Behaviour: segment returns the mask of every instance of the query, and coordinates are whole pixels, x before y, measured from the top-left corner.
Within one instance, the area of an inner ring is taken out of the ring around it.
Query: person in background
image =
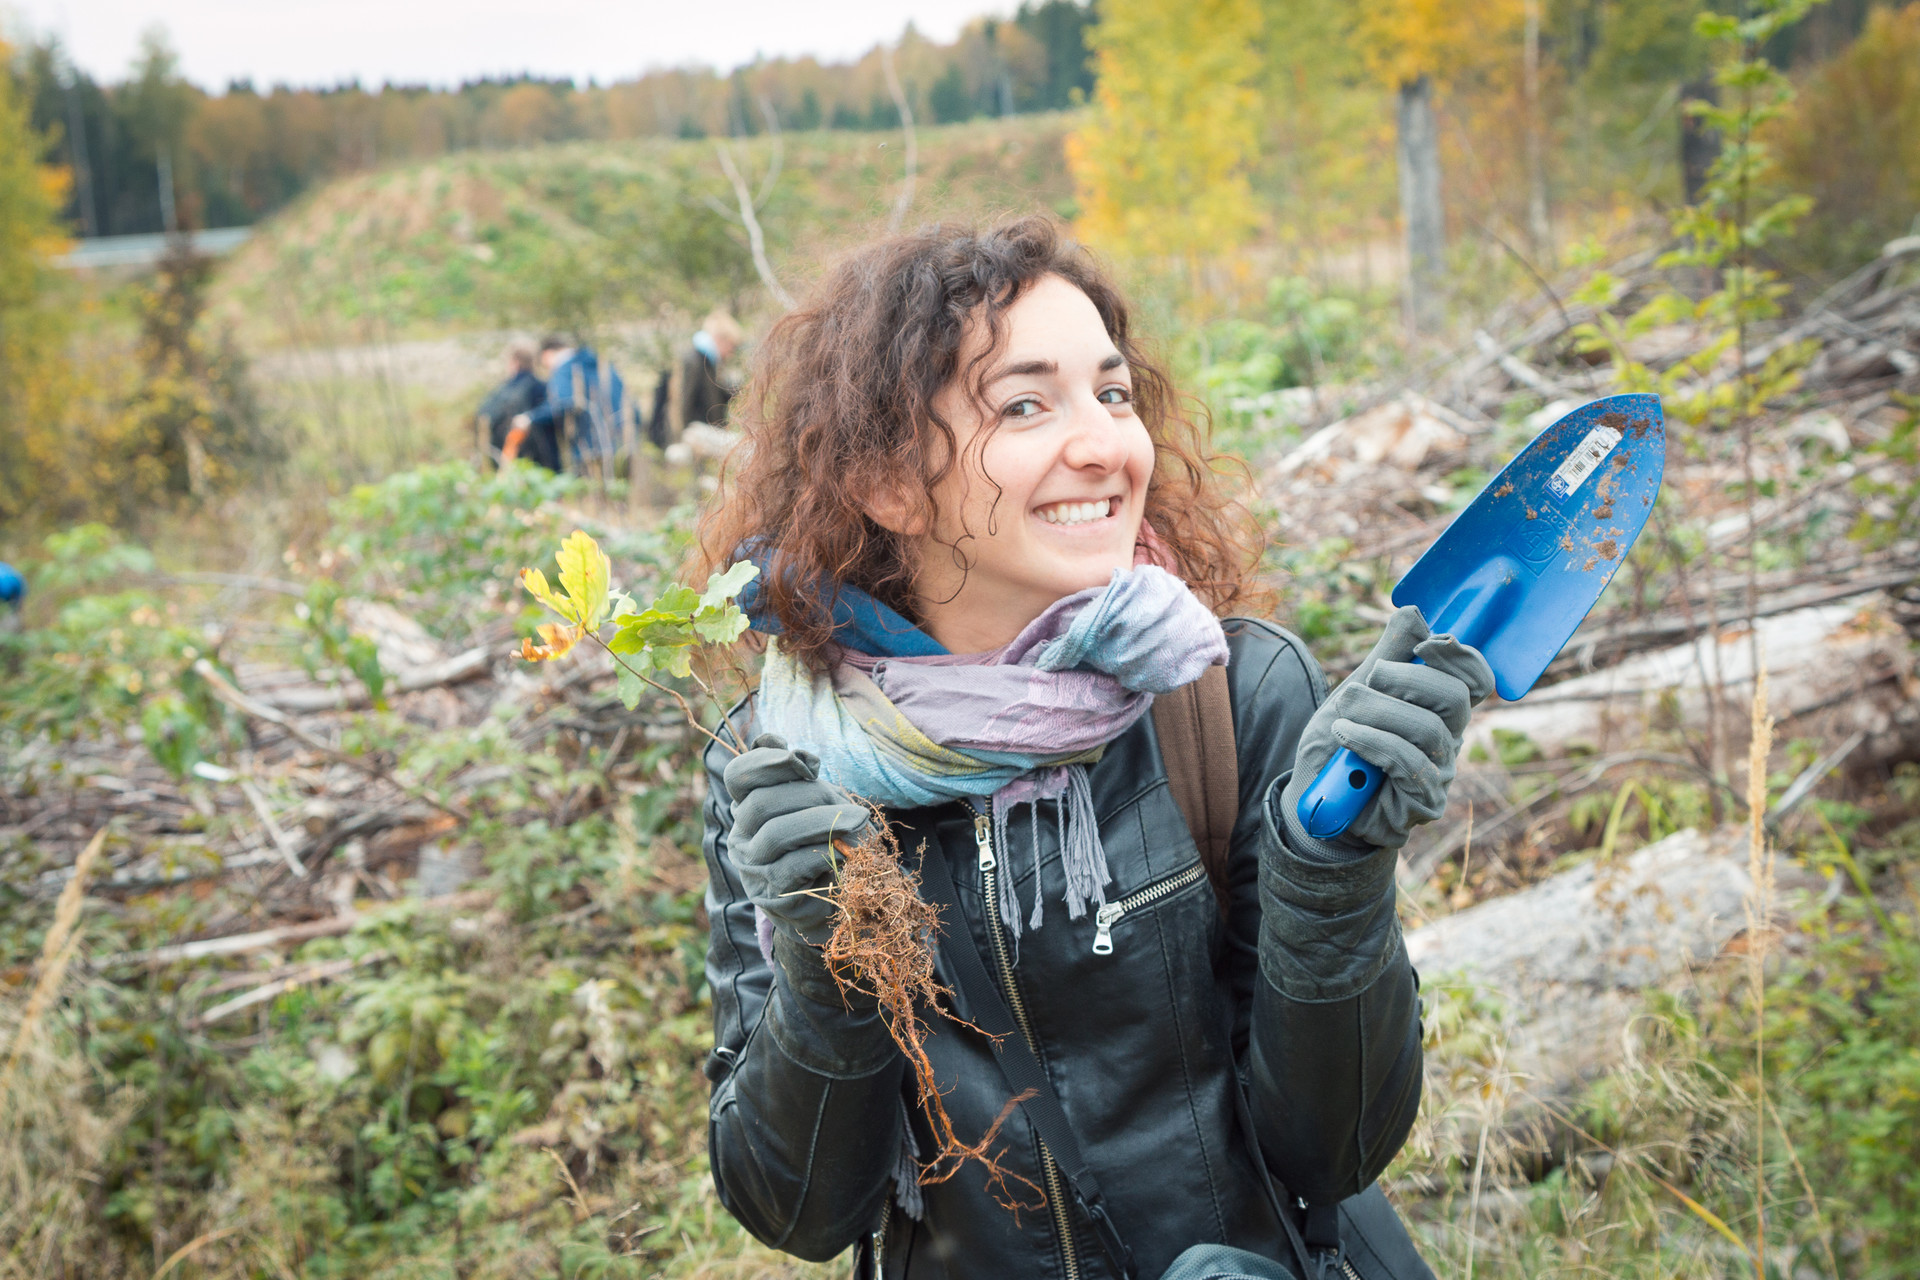
[[[624,383],[610,360],[601,360],[591,347],[575,344],[557,336],[550,336],[542,341],[539,360],[547,377],[544,403],[514,418],[510,439],[517,433],[534,438],[537,451],[542,434],[553,443],[556,471],[569,459],[574,467],[584,469],[591,459],[610,467],[623,441]]]
[[[720,369],[738,348],[742,339],[742,332],[737,322],[725,311],[716,309],[703,322],[702,328],[696,332],[676,371],[674,395],[674,417],[670,439],[658,425],[655,429],[655,443],[664,447],[680,437],[688,426],[697,423],[724,426],[733,391],[721,378]]]
[[[10,564],[0,561],[0,632],[19,630],[19,613],[24,601],[27,589],[24,577]]]
[[[496,462],[505,461],[508,438],[516,415],[528,413],[545,401],[547,384],[534,372],[535,354],[530,344],[515,341],[507,350],[508,376],[488,396],[477,413],[488,433],[489,454]],[[557,458],[540,456],[536,450],[529,452],[528,458],[552,469],[557,469]]]

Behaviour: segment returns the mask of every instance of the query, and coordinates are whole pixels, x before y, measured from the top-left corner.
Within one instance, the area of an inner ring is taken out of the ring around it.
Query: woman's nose
[[[1125,444],[1108,408],[1090,391],[1075,399],[1068,425],[1068,436],[1062,459],[1072,468],[1111,471],[1119,469],[1125,461]]]

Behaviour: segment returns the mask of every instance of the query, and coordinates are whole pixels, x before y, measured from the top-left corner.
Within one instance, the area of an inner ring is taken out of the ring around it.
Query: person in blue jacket
[[[518,441],[531,434],[537,437],[532,452],[538,458],[549,440],[553,446],[552,454],[563,468],[570,462],[574,469],[584,471],[591,462],[609,469],[623,445],[624,383],[610,359],[602,360],[590,347],[576,344],[552,335],[541,344],[540,361],[547,378],[545,402],[514,418],[508,444],[517,450]]]
[[[26,584],[22,575],[10,564],[0,561],[0,631],[18,626],[18,614],[26,593]]]

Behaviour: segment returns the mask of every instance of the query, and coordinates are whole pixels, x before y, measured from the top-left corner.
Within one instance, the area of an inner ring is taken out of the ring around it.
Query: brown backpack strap
[[[1238,816],[1239,789],[1237,752],[1226,668],[1213,665],[1196,682],[1155,698],[1152,714],[1170,790],[1187,823],[1224,914],[1228,904],[1227,869],[1231,833]]]

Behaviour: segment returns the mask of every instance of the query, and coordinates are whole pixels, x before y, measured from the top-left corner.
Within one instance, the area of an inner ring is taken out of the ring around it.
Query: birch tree
[[[1446,250],[1446,232],[1436,96],[1448,85],[1506,51],[1505,46],[1522,23],[1522,0],[1367,0],[1356,9],[1356,33],[1371,71],[1396,94],[1397,161],[1401,207],[1408,263],[1408,316],[1415,332],[1433,332],[1441,322]]]

